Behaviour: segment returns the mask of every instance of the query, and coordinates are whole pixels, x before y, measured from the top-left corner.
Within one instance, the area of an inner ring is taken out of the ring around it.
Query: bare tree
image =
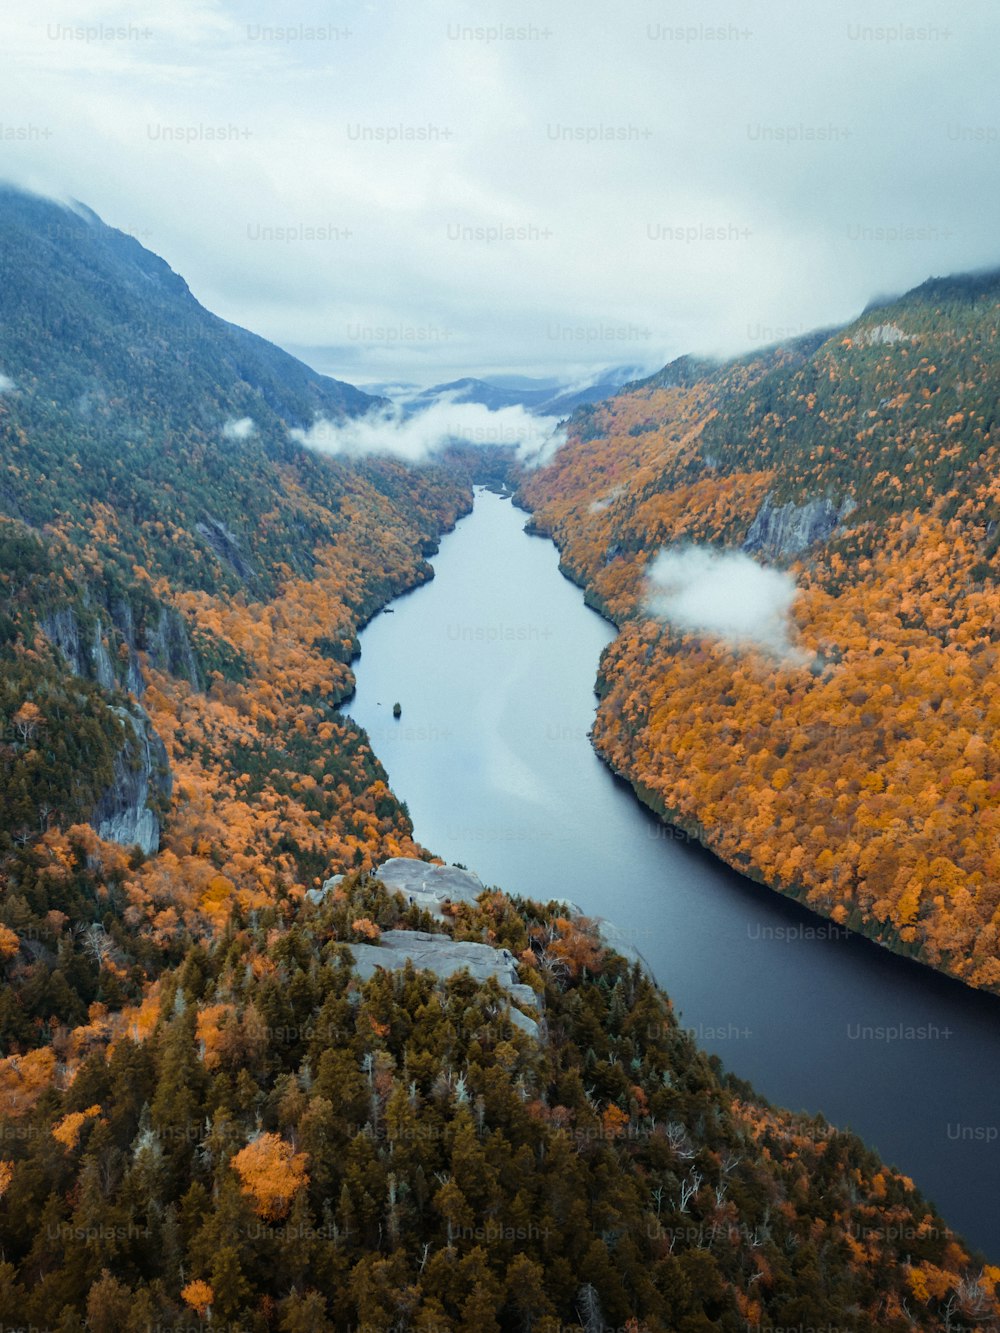
[[[675,1154],[683,1160],[691,1160],[696,1155],[696,1151],[690,1140],[686,1128],[677,1122],[669,1122],[665,1129],[667,1140]]]
[[[88,926],[79,928],[83,941],[84,950],[93,960],[99,968],[104,966],[113,951],[114,945],[112,940],[107,934],[103,926],[97,922]]]
[[[737,1155],[733,1150],[728,1150],[723,1156],[721,1160],[721,1166],[724,1176],[729,1176],[742,1161],[742,1157]]]
[[[591,1283],[585,1283],[578,1289],[576,1310],[585,1333],[602,1333],[606,1326],[597,1291]]]
[[[946,1310],[949,1327],[953,1300],[956,1304],[959,1312],[965,1320],[979,1321],[988,1318],[992,1311],[992,1303],[982,1282],[984,1274],[982,1270],[977,1279],[967,1275],[960,1280]]]
[[[681,1212],[685,1212],[692,1197],[697,1194],[703,1180],[702,1174],[692,1169],[680,1184],[680,1202],[679,1207]]]

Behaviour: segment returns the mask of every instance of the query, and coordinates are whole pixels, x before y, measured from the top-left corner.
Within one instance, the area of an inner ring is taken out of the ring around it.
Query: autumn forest
[[[1000,532],[995,394],[1000,281],[994,276],[932,282],[832,335],[812,337],[722,366],[680,362],[573,420],[570,446],[522,488],[535,525],[558,542],[566,569],[622,630],[601,666],[602,699],[595,736],[596,747],[657,811],[689,828],[724,859],[835,920],[978,987],[1000,991],[1000,782],[996,674],[1000,610],[995,584]],[[759,553],[794,570],[799,592],[792,609],[797,655],[776,661],[678,630],[648,614],[645,571],[661,547],[699,543],[741,548],[763,510],[795,522],[819,501],[831,516],[804,549],[781,549],[782,525],[768,524]]]
[[[1000,812],[997,559],[1000,537],[995,399],[1000,283],[995,277],[936,281],[839,329],[721,364],[684,360],[570,416],[566,443],[543,468],[525,470],[510,450],[456,444],[424,463],[318,454],[295,438],[319,416],[342,422],[378,403],[207,312],[165,262],[97,217],[0,189],[0,367],[12,386],[0,401],[0,1325],[74,1332],[210,1327],[293,1333],[358,1330],[706,1330],[818,1326],[900,1330],[991,1326],[1000,1316],[1000,1272],[956,1235],[914,1183],[845,1130],[774,1106],[698,1047],[644,969],[607,946],[594,922],[565,908],[562,882],[545,902],[509,896],[501,884],[435,913],[385,886],[376,873],[391,857],[434,863],[365,734],[345,713],[360,629],[395,596],[429,579],[439,540],[471,509],[474,482],[511,485],[533,528],[558,544],[565,570],[620,631],[599,665],[595,748],[646,803],[756,881],[969,986],[1000,992]],[[775,657],[677,628],[649,605],[648,568],[661,549],[696,544],[740,550],[754,532],[753,557],[794,575],[793,653]],[[362,978],[357,959],[391,930],[503,950],[539,1024],[495,977],[380,967]]]

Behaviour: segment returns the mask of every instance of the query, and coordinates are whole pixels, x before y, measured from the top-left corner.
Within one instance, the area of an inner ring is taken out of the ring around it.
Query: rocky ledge
[[[369,980],[377,968],[400,970],[411,960],[416,969],[429,971],[443,980],[466,970],[477,982],[482,983],[493,977],[512,998],[510,1016],[512,1022],[533,1037],[539,1036],[539,1023],[523,1011],[518,1005],[540,1012],[540,999],[529,986],[519,983],[516,960],[509,950],[471,941],[454,941],[448,936],[419,931],[395,930],[383,932],[378,945],[352,943],[350,947],[355,960],[355,969],[362,980]]]
[[[376,876],[389,890],[401,892],[411,902],[426,910],[438,919],[445,919],[444,904],[461,902],[475,903],[486,887],[476,874],[455,866],[432,864],[413,858],[395,857],[382,864],[375,872]]]
[[[105,691],[121,729],[121,744],[115,756],[113,782],[101,797],[89,820],[100,838],[127,846],[138,845],[146,856],[156,853],[160,845],[161,815],[171,796],[172,781],[166,749],[141,701],[144,689],[139,653],[145,653],[153,666],[187,678],[196,689],[199,684],[198,668],[182,617],[172,608],[161,606],[155,619],[139,623],[130,602],[122,598],[102,602],[85,587],[79,601],[51,610],[39,620],[39,626],[73,674],[97,684]],[[112,703],[130,694],[126,703]]]
[[[166,750],[144,710],[135,705],[133,709],[121,707],[113,708],[122,728],[122,745],[114,759],[114,781],[102,797],[91,818],[91,823],[100,838],[127,846],[138,845],[147,857],[158,850],[160,841],[160,819],[154,807],[169,799],[172,783]]]
[[[443,979],[467,969],[478,982],[492,976],[521,1005],[539,1012],[542,1001],[531,988],[518,982],[516,961],[510,951],[475,942],[456,942],[447,935],[417,931],[398,930],[384,932],[379,944],[350,944],[359,975],[366,981],[378,966],[395,971],[411,960],[416,968],[429,970]],[[486,887],[474,872],[455,866],[434,864],[414,858],[396,857],[382,864],[372,872],[388,890],[401,893],[407,900],[443,922],[448,919],[443,907],[450,903],[475,903]],[[643,968],[656,983],[648,963],[620,929],[604,918],[591,918],[603,944]],[[326,880],[320,888],[307,891],[307,898],[318,905],[345,878],[338,874]],[[512,1004],[511,1021],[533,1036],[539,1035],[539,1023]],[[566,898],[555,898],[572,918],[584,915],[580,907]]]

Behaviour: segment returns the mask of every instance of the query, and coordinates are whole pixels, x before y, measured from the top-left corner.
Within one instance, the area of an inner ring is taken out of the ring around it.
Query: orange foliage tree
[[[286,1215],[296,1192],[306,1184],[309,1178],[307,1173],[308,1155],[304,1153],[295,1153],[294,1148],[275,1133],[262,1133],[232,1158],[231,1165],[240,1177],[244,1193],[250,1197],[259,1216],[269,1220],[279,1220]]]

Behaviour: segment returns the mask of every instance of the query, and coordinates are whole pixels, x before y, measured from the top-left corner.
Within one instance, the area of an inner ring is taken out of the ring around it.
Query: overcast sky
[[[0,13],[0,175],[47,193],[77,197],[169,261],[210,309],[306,355],[319,368],[363,384],[401,378],[427,384],[465,373],[579,374],[619,362],[654,368],[684,351],[728,352],[850,318],[876,293],[906,289],[930,275],[1000,264],[1000,124],[996,72],[1000,17],[997,1],[757,0],[743,5],[675,0],[536,0],[535,4],[412,0],[271,0],[5,0]]]

